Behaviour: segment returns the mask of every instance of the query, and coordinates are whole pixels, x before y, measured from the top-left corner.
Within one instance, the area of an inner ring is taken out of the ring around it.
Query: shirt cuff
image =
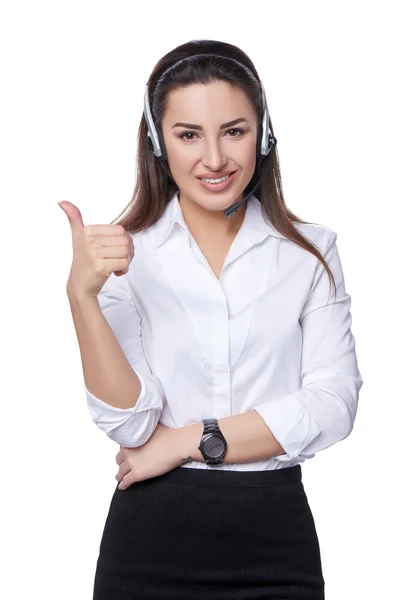
[[[98,398],[87,389],[86,384],[84,384],[87,397],[88,408],[94,422],[107,433],[124,423],[134,415],[138,413],[154,410],[163,410],[163,401],[160,395],[155,382],[153,376],[149,376],[145,379],[140,373],[134,370],[141,383],[141,390],[135,406],[124,409],[112,406]]]
[[[284,397],[276,399],[253,407],[263,419],[270,430],[285,452],[285,454],[275,456],[274,458],[281,461],[288,461],[297,457],[307,445],[311,442],[321,433],[321,429],[301,401],[297,398],[296,394],[289,394]]]

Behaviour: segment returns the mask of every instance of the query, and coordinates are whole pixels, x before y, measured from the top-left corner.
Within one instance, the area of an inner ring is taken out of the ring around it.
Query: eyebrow
[[[187,123],[179,122],[178,122],[174,124],[172,128],[177,127],[183,127],[191,129],[199,130],[203,131],[203,127],[199,125]],[[241,118],[238,118],[223,124],[220,126],[220,130],[225,128],[230,127],[240,122],[244,121],[248,122],[249,121],[245,118],[239,117]]]

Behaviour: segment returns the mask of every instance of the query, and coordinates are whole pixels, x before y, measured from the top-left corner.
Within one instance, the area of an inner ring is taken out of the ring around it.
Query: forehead
[[[255,117],[255,111],[245,92],[239,88],[231,86],[225,82],[214,82],[206,84],[195,84],[171,91],[168,95],[164,117],[164,121],[169,124],[178,120],[201,124],[203,122],[218,124],[240,116],[250,119]]]

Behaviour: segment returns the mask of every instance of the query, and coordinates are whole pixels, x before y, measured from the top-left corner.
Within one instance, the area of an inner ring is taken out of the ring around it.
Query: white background
[[[211,38],[239,45],[252,59],[264,83],[281,162],[284,193],[288,206],[303,219],[327,225],[339,234],[337,242],[352,303],[353,331],[363,382],[355,428],[349,437],[303,464],[303,479],[320,538],[327,600],[400,600],[399,509],[399,390],[398,248],[399,76],[399,44],[395,2],[307,1],[225,3],[150,2],[141,6],[135,1],[17,2],[1,3],[0,24],[1,84],[0,132],[2,373],[1,414],[1,597],[10,600],[36,597],[42,600],[90,600],[101,534],[115,484],[117,445],[95,426],[86,407],[80,355],[65,289],[72,257],[71,233],[68,219],[57,203],[65,198],[80,207],[85,224],[110,223],[130,201],[134,185],[137,128],[142,114],[144,85],[157,60],[174,47],[192,39]]]

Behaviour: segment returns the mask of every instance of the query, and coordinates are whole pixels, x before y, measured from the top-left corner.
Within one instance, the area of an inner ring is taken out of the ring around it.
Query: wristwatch
[[[222,463],[227,451],[227,442],[219,427],[217,419],[213,418],[208,419],[202,419],[204,425],[204,429],[198,449],[200,450],[205,460],[208,465],[217,465]]]

